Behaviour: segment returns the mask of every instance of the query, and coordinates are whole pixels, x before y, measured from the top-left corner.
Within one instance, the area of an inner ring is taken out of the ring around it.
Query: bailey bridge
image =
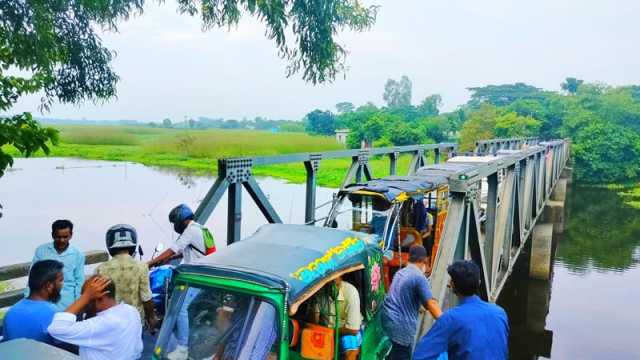
[[[323,159],[350,158],[352,162],[340,187],[379,176],[397,175],[397,159],[404,154],[412,156],[407,175],[436,173],[448,176],[450,197],[448,214],[431,278],[431,284],[434,295],[445,307],[455,301],[447,292],[447,265],[458,259],[471,259],[478,264],[482,272],[481,297],[489,301],[496,301],[527,241],[532,239],[531,262],[531,277],[548,279],[551,265],[551,242],[554,222],[562,217],[567,180],[562,178],[570,153],[568,140],[539,141],[535,138],[520,139],[498,139],[478,141],[473,156],[456,156],[457,144],[448,143],[270,156],[222,159],[218,161],[218,178],[196,211],[197,222],[205,223],[226,191],[228,195],[227,218],[227,244],[240,240],[242,217],[242,188],[245,188],[269,223],[283,222],[251,173],[254,166],[288,163],[300,163],[306,170],[305,222],[310,225],[316,224],[316,179]],[[373,174],[368,160],[385,155],[389,160],[389,174]]]
[[[222,159],[218,160],[218,178],[196,210],[196,220],[204,224],[227,192],[227,244],[241,239],[243,186],[270,224],[283,221],[260,187],[252,171],[256,166],[290,163],[300,163],[306,171],[305,222],[311,226],[320,221],[316,217],[316,197],[317,175],[322,169],[322,160],[348,158],[352,161],[340,186],[388,175],[397,175],[399,156],[411,157],[407,175],[415,175],[435,173],[447,176],[449,184],[449,209],[430,281],[434,295],[445,309],[455,303],[455,299],[447,290],[446,266],[457,259],[471,259],[479,265],[482,273],[481,297],[489,301],[496,301],[525,246],[531,239],[530,277],[547,280],[550,274],[552,250],[552,233],[562,231],[561,223],[568,176],[566,167],[570,152],[568,140],[540,141],[534,138],[521,139],[499,139],[478,141],[474,153],[457,157],[457,144],[448,143],[296,154]],[[0,267],[0,280],[8,280],[27,275],[30,262]],[[374,174],[368,161],[375,157],[388,157],[390,170],[384,174]],[[22,289],[0,293],[0,307],[10,306],[22,297]],[[105,262],[108,257],[104,251],[88,253],[87,263]],[[424,317],[422,333],[430,326],[429,317]]]

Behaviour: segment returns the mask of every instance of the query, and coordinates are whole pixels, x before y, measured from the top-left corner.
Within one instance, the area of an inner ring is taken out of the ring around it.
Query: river
[[[511,359],[640,359],[640,353],[640,312],[634,306],[640,295],[640,216],[640,212],[625,205],[615,193],[609,190],[573,186],[568,193],[564,234],[555,238],[555,256],[552,281],[528,280],[526,261],[521,260],[498,302],[507,310],[511,325]],[[0,203],[4,207],[0,225],[0,235],[5,251],[0,251],[0,264],[29,261],[37,245],[50,241],[50,223],[57,218],[70,218],[75,224],[73,243],[82,250],[104,249],[104,233],[109,226],[119,223],[130,223],[136,227],[147,259],[158,242],[169,243],[176,237],[167,220],[168,211],[181,201],[195,208],[213,183],[213,178],[191,176],[130,163],[80,160],[64,158],[17,159],[13,169],[0,179]],[[304,223],[304,185],[290,184],[276,179],[262,178],[259,183],[285,222]],[[212,230],[219,246],[225,245],[226,202],[224,197],[206,225]],[[250,234],[265,221],[246,195],[243,204],[243,237]],[[318,204],[330,200],[334,189],[318,188]]]

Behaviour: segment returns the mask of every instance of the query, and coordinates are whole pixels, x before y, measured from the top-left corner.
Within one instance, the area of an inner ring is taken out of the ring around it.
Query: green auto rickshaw
[[[154,350],[154,359],[171,359],[171,353],[175,345],[174,333],[177,326],[188,326],[188,358],[193,359],[254,360],[269,359],[340,359],[338,340],[339,321],[331,328],[312,323],[308,316],[316,295],[333,288],[335,294],[334,280],[339,277],[353,285],[358,291],[363,322],[360,359],[384,359],[391,347],[390,340],[382,333],[381,312],[385,293],[382,275],[382,253],[377,236],[323,227],[285,224],[269,224],[261,227],[254,235],[221,249],[196,263],[178,266],[175,273],[170,304]]]

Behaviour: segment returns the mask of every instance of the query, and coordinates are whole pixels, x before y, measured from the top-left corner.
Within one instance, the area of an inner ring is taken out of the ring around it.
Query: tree
[[[354,111],[355,107],[351,102],[341,102],[337,104],[336,105],[336,109],[338,114],[346,113]]]
[[[561,88],[565,91],[570,94],[573,94],[577,93],[578,89],[583,83],[585,81],[571,77],[567,77],[563,83],[561,84]]]
[[[498,138],[517,138],[534,136],[538,134],[542,123],[530,116],[521,116],[514,112],[506,112],[496,118],[495,133]]]
[[[31,156],[35,151],[42,150],[48,155],[50,151],[48,143],[58,144],[58,131],[52,128],[43,128],[33,119],[31,114],[27,113],[4,118],[0,118],[0,177],[4,176],[4,170],[9,166],[13,166],[13,160],[10,155],[2,151],[2,147],[6,145],[13,145],[18,151],[26,156]]]
[[[305,130],[310,133],[314,134],[325,135],[335,135],[336,125],[335,116],[332,112],[328,111],[323,111],[316,109],[305,116],[304,120],[305,126]]]
[[[411,106],[412,84],[410,79],[406,76],[402,76],[399,82],[393,79],[388,79],[385,85],[384,93],[383,98],[389,108],[394,108],[404,106]]]
[[[640,174],[640,136],[637,132],[631,131],[622,126],[599,120],[594,120],[577,130],[572,139],[572,154],[576,167],[576,175],[578,179],[591,183],[614,182],[627,181],[638,178]]]
[[[172,126],[172,122],[169,118],[165,118],[162,123],[163,125],[163,127],[167,128],[171,128]]]
[[[103,101],[115,96],[118,77],[110,66],[114,54],[103,46],[94,29],[99,27],[117,31],[117,23],[143,11],[144,0],[101,1],[97,0],[62,0],[58,1],[0,1],[0,84],[0,112],[7,112],[22,96],[42,92],[42,110],[47,110],[54,101],[73,104],[85,101]],[[278,0],[269,1],[241,0],[178,0],[178,12],[202,18],[203,29],[228,28],[237,25],[244,14],[259,18],[266,27],[266,36],[274,41],[281,57],[288,61],[286,76],[301,73],[304,80],[315,84],[333,80],[338,73],[343,72],[346,49],[337,43],[335,38],[339,31],[346,29],[361,31],[368,29],[375,21],[377,6],[366,7],[353,0],[300,1]],[[23,135],[24,144],[14,143],[26,156],[40,149],[47,151],[46,143],[56,141],[55,130],[41,129],[37,123],[31,122],[29,113],[2,118],[2,138],[17,134]],[[11,163],[10,156],[0,150],[0,171]],[[13,76],[7,73],[7,69],[18,70]],[[26,128],[31,130],[25,132],[21,130],[27,123]],[[287,37],[291,32],[294,40]]]
[[[424,134],[430,139],[439,143],[448,139],[447,132],[449,132],[451,125],[447,117],[443,116],[438,116],[436,117],[430,117],[424,118],[420,120]]]
[[[485,102],[496,106],[507,106],[519,99],[530,99],[539,97],[542,94],[539,88],[519,82],[514,84],[494,85],[490,85],[482,87],[471,87],[466,89],[472,92],[471,98],[467,104],[471,107],[476,108]]]
[[[468,120],[463,125],[460,135],[459,146],[461,151],[472,151],[475,147],[475,142],[479,140],[495,138],[496,136],[495,132],[496,120],[499,115],[498,108],[492,105],[486,104],[482,104],[479,109],[470,114]]]
[[[429,96],[424,99],[418,107],[418,110],[422,116],[435,116],[439,114],[439,109],[442,105],[442,98],[439,94],[435,94]]]

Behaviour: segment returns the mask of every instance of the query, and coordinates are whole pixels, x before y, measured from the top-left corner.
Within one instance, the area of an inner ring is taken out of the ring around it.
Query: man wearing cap
[[[480,271],[477,265],[471,261],[456,261],[448,267],[447,271],[451,278],[449,285],[458,298],[459,304],[445,312],[423,338],[417,344],[414,355],[414,360],[422,360],[437,359],[442,352],[447,351],[449,360],[482,360],[486,359],[499,360],[508,359],[508,338],[509,328],[507,314],[500,306],[483,301],[476,295],[480,285]]]
[[[152,330],[159,324],[154,309],[149,282],[149,271],[146,264],[138,261],[134,258],[138,246],[137,233],[133,226],[125,224],[118,224],[109,228],[105,236],[107,249],[112,258],[107,262],[101,264],[96,270],[96,274],[111,278],[118,290],[116,300],[130,305],[136,308],[140,314],[140,318],[145,320],[148,329]]]
[[[194,221],[195,217],[193,212],[186,204],[180,204],[171,210],[169,214],[169,220],[173,225],[174,229],[179,235],[175,242],[169,248],[152,260],[147,263],[150,268],[164,263],[178,255],[182,255],[182,264],[189,264],[213,252],[216,250],[212,235],[206,227]],[[175,334],[177,341],[177,346],[175,350],[168,354],[168,359],[173,360],[177,360],[188,359],[189,341],[189,318],[188,309],[190,304],[198,294],[200,290],[196,288],[189,288],[187,292],[177,319],[176,324]]]
[[[426,249],[419,244],[410,248],[408,265],[395,274],[387,296],[383,304],[382,321],[383,329],[392,342],[392,349],[388,359],[393,360],[405,360],[410,359],[417,330],[419,310],[421,306],[425,307],[435,319],[439,318],[442,312],[437,302],[433,297],[430,289],[430,285],[425,275],[428,268],[429,259]]]

